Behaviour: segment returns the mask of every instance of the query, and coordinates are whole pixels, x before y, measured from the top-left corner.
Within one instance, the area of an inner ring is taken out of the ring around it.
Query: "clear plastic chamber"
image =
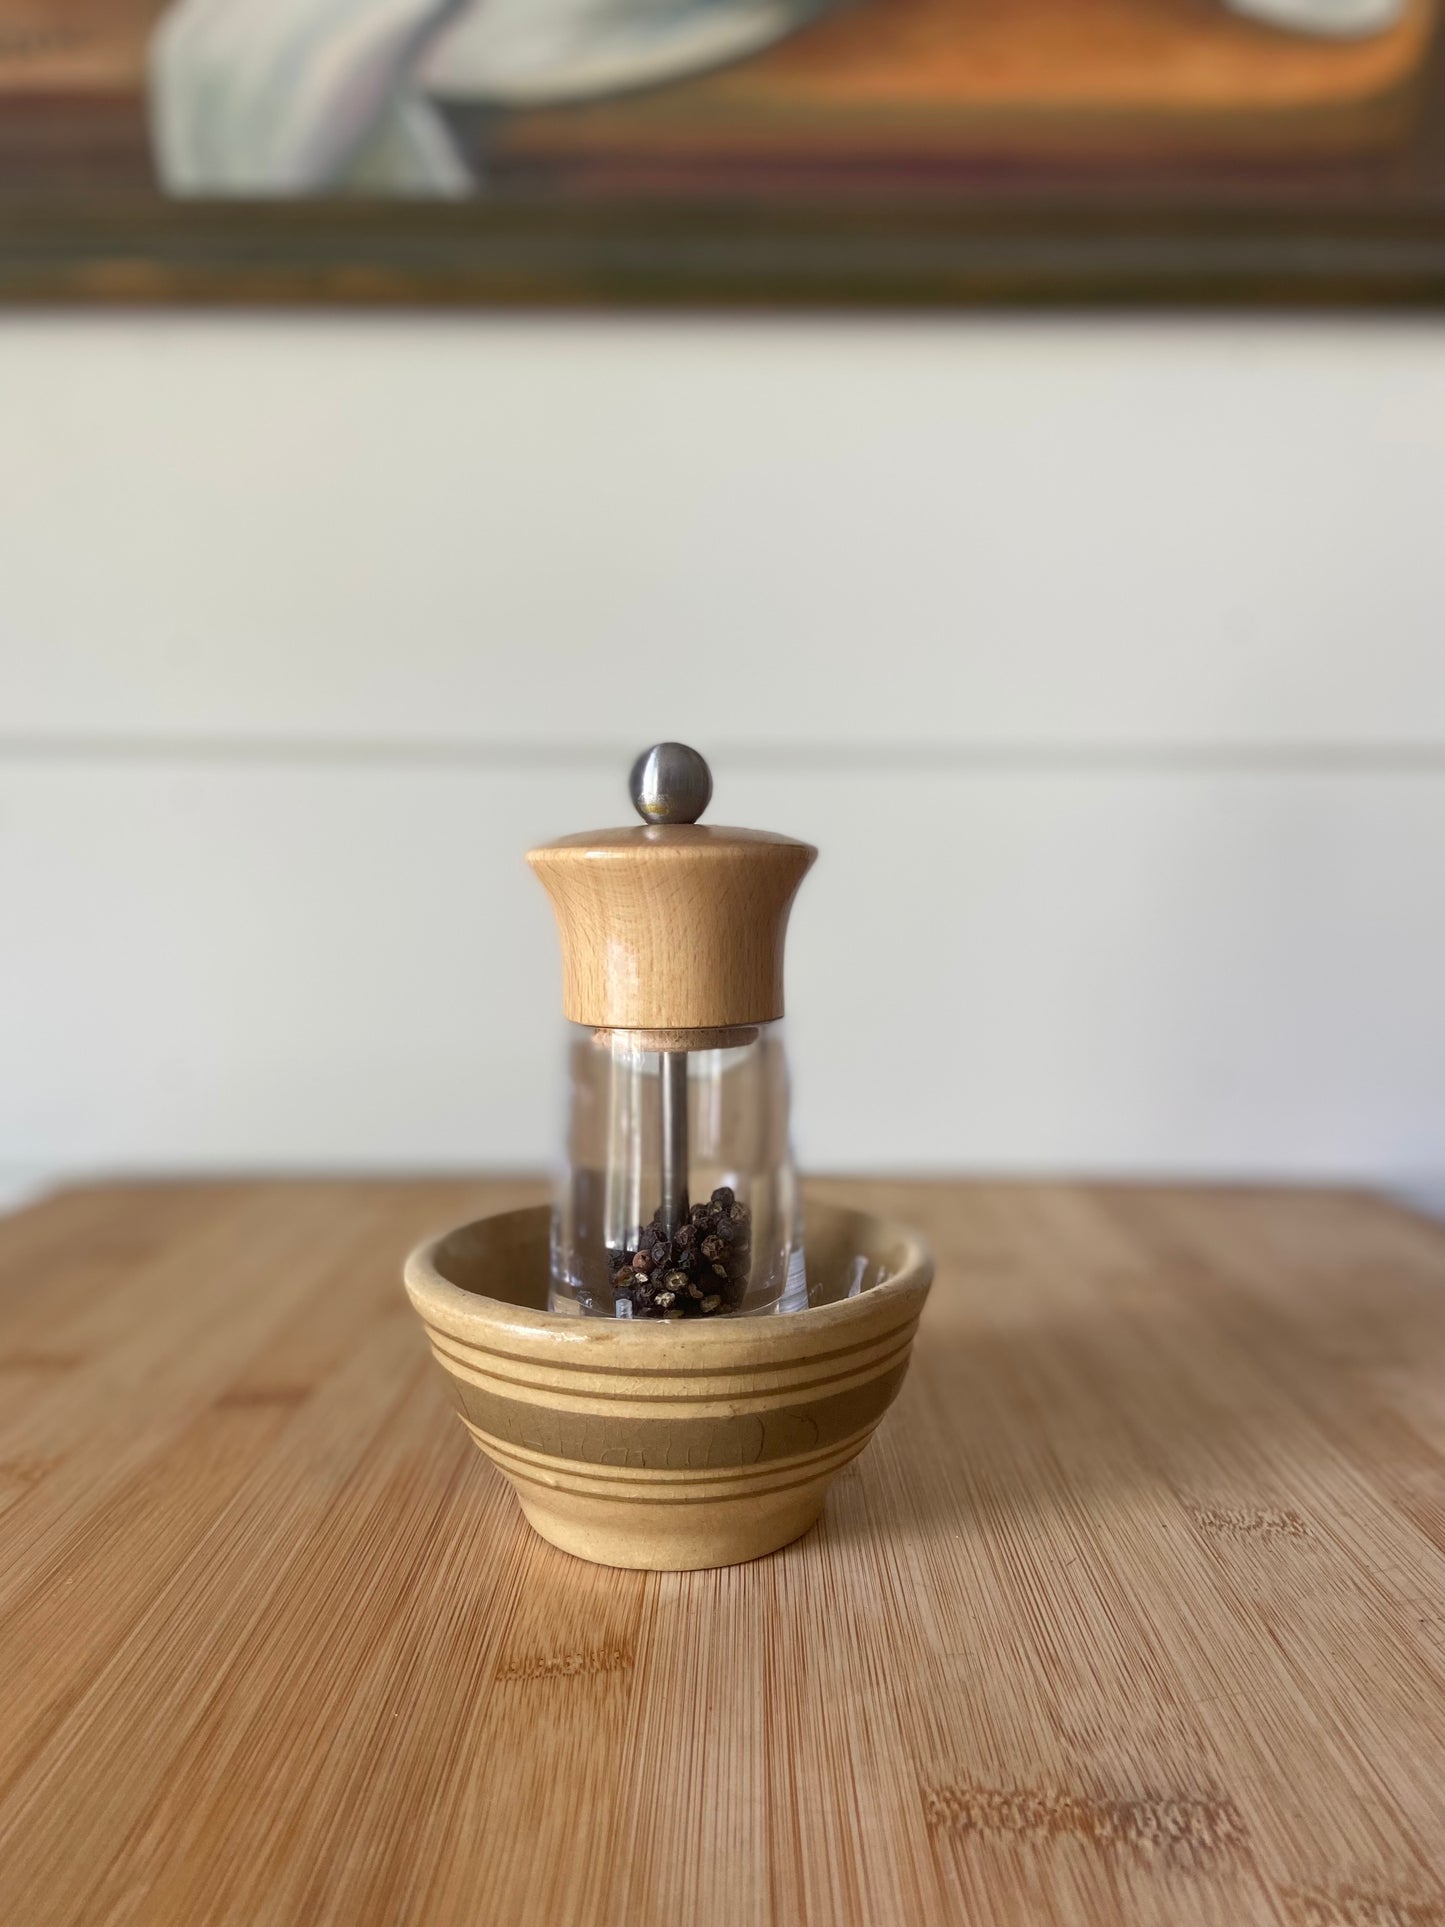
[[[789,1079],[781,1022],[711,1031],[644,1031],[567,1025],[568,1113],[566,1162],[558,1182],[553,1238],[551,1308],[593,1316],[679,1320],[767,1312],[805,1302],[798,1196],[789,1140]]]

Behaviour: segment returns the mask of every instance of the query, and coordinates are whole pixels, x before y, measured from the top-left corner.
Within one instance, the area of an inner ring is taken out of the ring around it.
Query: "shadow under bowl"
[[[617,1321],[548,1312],[551,1213],[545,1206],[497,1214],[457,1229],[419,1248],[406,1262],[405,1281],[463,1422],[475,1441],[510,1481],[530,1524],[549,1542],[581,1558],[610,1566],[672,1570],[718,1567],[762,1556],[801,1536],[817,1520],[831,1478],[862,1450],[902,1383],[932,1272],[932,1257],[912,1232],[872,1215],[810,1202],[806,1218],[807,1308],[795,1312],[683,1322]]]

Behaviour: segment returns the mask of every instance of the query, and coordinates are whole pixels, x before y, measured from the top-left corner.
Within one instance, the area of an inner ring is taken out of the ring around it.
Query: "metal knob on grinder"
[[[644,821],[654,824],[675,825],[696,823],[707,807],[712,797],[712,775],[703,756],[686,744],[669,741],[656,744],[637,758],[630,773],[629,788],[633,805]]]

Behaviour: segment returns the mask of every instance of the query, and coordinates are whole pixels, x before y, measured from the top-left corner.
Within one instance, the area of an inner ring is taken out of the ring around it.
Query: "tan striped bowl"
[[[611,1566],[682,1570],[734,1564],[773,1551],[801,1535],[817,1520],[831,1478],[861,1451],[900,1387],[932,1273],[932,1257],[911,1232],[869,1215],[811,1203],[806,1220],[809,1307],[793,1313],[686,1323],[621,1322],[547,1312],[550,1215],[546,1207],[503,1213],[474,1222],[418,1249],[406,1263],[405,1283],[468,1431],[513,1485],[527,1519],[546,1540],[579,1557]]]

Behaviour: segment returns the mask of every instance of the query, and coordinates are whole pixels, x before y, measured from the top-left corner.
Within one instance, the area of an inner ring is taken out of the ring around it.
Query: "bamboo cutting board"
[[[452,1417],[397,1279],[402,1252],[427,1230],[541,1195],[534,1185],[205,1183],[73,1191],[0,1223],[0,1920],[7,1927],[269,1927],[426,1927],[958,1923],[980,1927],[1440,1927],[1445,1907],[1445,1232],[1370,1197],[1307,1193],[877,1184],[821,1189],[920,1226],[940,1258],[909,1381],[873,1446],[833,1491],[822,1527],[774,1558],[724,1572],[663,1576],[588,1568],[528,1535],[504,1487]]]

